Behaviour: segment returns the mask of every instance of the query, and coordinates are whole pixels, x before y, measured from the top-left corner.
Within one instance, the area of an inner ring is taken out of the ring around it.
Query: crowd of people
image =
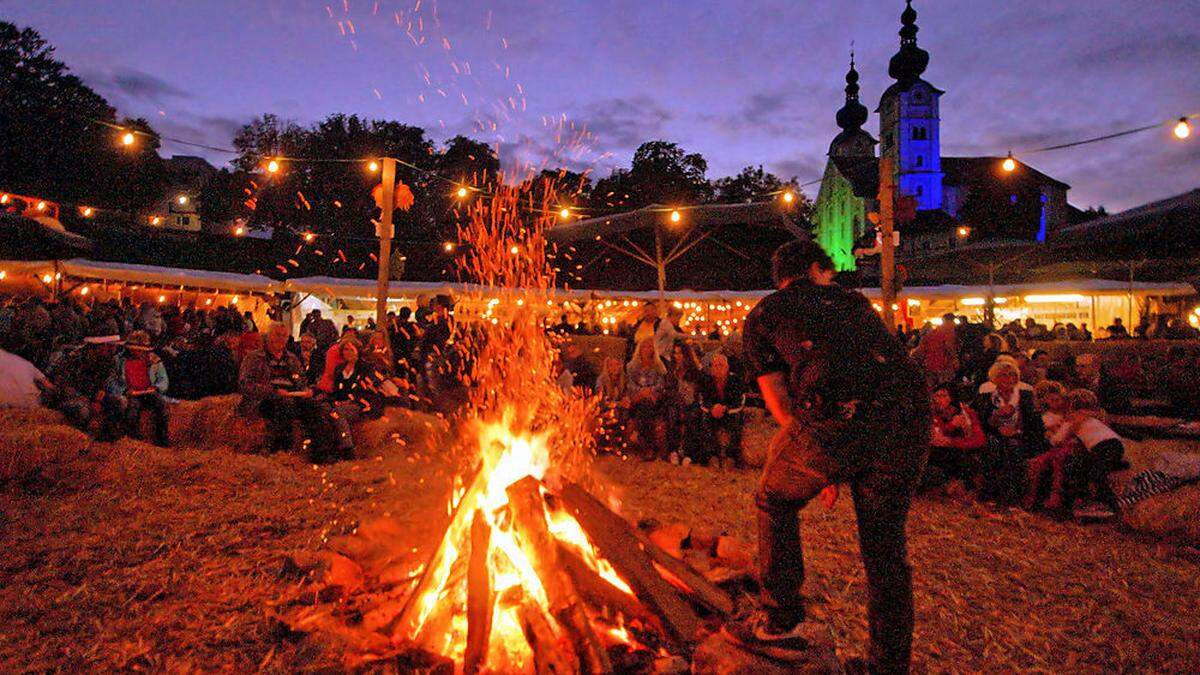
[[[466,398],[461,378],[467,357],[453,341],[453,302],[438,295],[414,312],[407,308],[387,315],[387,330],[350,319],[341,327],[315,309],[305,316],[295,337],[289,324],[275,322],[259,329],[251,313],[232,306],[201,309],[114,299],[85,305],[72,299],[6,298],[0,301],[0,347],[4,348],[3,373],[29,372],[22,395],[63,412],[69,421],[105,440],[128,435],[167,445],[171,400],[241,393],[240,412],[267,420],[270,452],[301,449],[315,461],[332,461],[351,456],[354,446],[353,424],[392,405],[451,410]],[[972,492],[981,498],[1060,511],[1083,499],[1113,504],[1102,476],[1123,464],[1119,438],[1104,423],[1102,410],[1124,412],[1133,396],[1128,363],[1102,364],[1094,353],[1052,360],[1045,350],[1022,351],[1021,342],[1057,334],[1031,320],[992,332],[949,314],[909,338],[911,352],[928,377],[936,417],[927,485],[958,493]],[[741,445],[747,405],[759,405],[735,342],[698,341],[680,328],[681,312],[671,307],[661,317],[655,304],[647,304],[626,331],[625,357],[607,356],[597,363],[584,354],[578,339],[564,339],[560,385],[596,394],[607,413],[603,447],[632,456],[681,464],[743,466]],[[1171,347],[1159,371],[1178,408],[1195,410],[1200,401],[1200,367],[1195,351]],[[1107,333],[1121,330],[1119,318]]]
[[[114,299],[86,304],[70,299],[0,297],[0,377],[5,385],[3,404],[42,405],[61,411],[69,422],[105,441],[128,436],[167,446],[172,401],[241,393],[239,412],[266,419],[270,433],[269,451],[302,451],[315,462],[333,461],[353,455],[353,422],[379,414],[385,405],[437,407],[461,400],[461,360],[456,362],[450,341],[450,298],[438,296],[415,313],[406,308],[388,315],[389,331],[378,330],[371,321],[359,328],[350,323],[340,329],[316,309],[305,318],[297,340],[289,324],[274,321],[260,330],[251,312],[231,306],[200,309]]]

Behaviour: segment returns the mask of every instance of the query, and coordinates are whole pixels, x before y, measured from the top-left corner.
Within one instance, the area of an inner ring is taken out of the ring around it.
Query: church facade
[[[1068,224],[1070,209],[1066,196],[1069,186],[1017,161],[1013,172],[1002,170],[1003,157],[943,157],[940,148],[940,99],[944,92],[922,78],[930,55],[917,45],[917,14],[909,0],[901,16],[900,49],[890,60],[888,71],[894,81],[882,95],[876,111],[879,124],[878,141],[862,128],[870,115],[859,99],[859,77],[853,57],[846,78],[845,103],[835,116],[841,132],[832,140],[814,211],[815,238],[832,257],[839,271],[856,269],[854,251],[874,229],[867,216],[878,209],[879,157],[890,158],[899,193],[915,201],[916,217],[897,226],[901,234],[899,256],[909,258],[942,251],[968,243],[1000,239],[1040,241]]]

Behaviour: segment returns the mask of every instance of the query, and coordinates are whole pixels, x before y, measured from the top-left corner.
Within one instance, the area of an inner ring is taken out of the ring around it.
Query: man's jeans
[[[907,561],[905,526],[911,498],[921,475],[928,451],[929,415],[925,403],[902,401],[871,406],[848,421],[802,418],[779,432],[773,442],[757,491],[760,577],[764,607],[775,622],[785,624],[803,620],[805,609],[801,589],[804,579],[803,558],[798,513],[812,497],[831,484],[845,482],[850,484],[858,525],[860,549],[867,579],[871,672],[907,672],[910,660],[913,622],[911,571]]]
[[[156,391],[146,394],[130,395],[126,397],[126,417],[127,429],[130,436],[136,438],[141,438],[140,414],[144,410],[150,411],[153,419],[155,444],[166,448],[169,444],[169,421],[168,404],[163,396]]]

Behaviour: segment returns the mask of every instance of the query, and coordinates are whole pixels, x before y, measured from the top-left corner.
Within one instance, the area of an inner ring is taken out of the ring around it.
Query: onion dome
[[[901,39],[899,51],[890,59],[888,72],[890,76],[899,82],[910,82],[918,79],[928,66],[929,54],[917,46],[917,34],[920,28],[916,25],[917,13],[913,8],[910,0],[906,0],[906,7],[901,16],[902,26],[899,32]]]
[[[850,68],[846,75],[845,104],[836,114],[836,120],[839,127],[846,131],[854,131],[861,127],[868,119],[868,109],[859,102],[859,75],[855,69],[854,58],[852,53]]]

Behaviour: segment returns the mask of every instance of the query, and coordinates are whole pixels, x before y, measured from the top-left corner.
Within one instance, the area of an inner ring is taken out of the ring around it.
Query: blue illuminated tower
[[[889,75],[896,81],[883,93],[878,110],[880,117],[880,157],[890,157],[897,172],[897,183],[902,193],[916,198],[918,210],[943,209],[943,172],[941,166],[939,118],[939,96],[944,93],[920,77],[928,65],[929,54],[917,46],[917,13],[908,0],[901,17],[900,49],[889,61]]]

